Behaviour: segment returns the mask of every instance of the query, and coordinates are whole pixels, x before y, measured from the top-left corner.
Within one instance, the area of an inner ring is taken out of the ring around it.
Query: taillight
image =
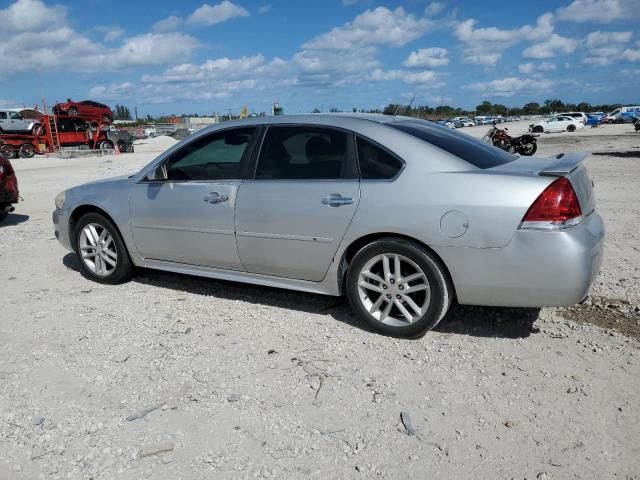
[[[578,224],[582,221],[582,214],[578,199],[574,190],[568,178],[562,177],[553,182],[541,193],[528,210],[523,219],[520,226],[521,229],[554,230],[559,230],[568,228]]]

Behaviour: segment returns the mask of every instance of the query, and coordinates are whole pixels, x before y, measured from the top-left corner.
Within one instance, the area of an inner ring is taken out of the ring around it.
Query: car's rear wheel
[[[81,217],[77,223],[74,233],[74,247],[79,258],[81,270],[85,277],[100,283],[115,284],[121,283],[129,279],[133,273],[133,267],[125,245],[116,227],[107,218],[97,213],[88,213]]]
[[[433,255],[418,245],[401,239],[386,238],[371,243],[358,252],[351,263],[347,274],[346,289],[350,303],[356,314],[373,328],[383,333],[400,337],[415,336],[426,332],[435,326],[444,316],[451,302],[451,291],[443,268]]]
[[[576,130],[576,126],[572,124],[571,123],[568,127],[567,125],[567,131],[570,132],[574,132]]]

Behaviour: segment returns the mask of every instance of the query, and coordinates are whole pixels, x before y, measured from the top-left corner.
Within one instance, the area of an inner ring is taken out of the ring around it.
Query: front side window
[[[263,142],[255,176],[256,179],[337,179],[358,178],[354,163],[351,135],[345,132],[328,128],[308,126],[283,127],[277,126],[268,129]]]
[[[241,170],[243,157],[255,131],[254,127],[230,130],[209,135],[189,143],[171,156],[167,163],[167,174],[169,180],[210,180],[237,179],[241,178]]]
[[[403,162],[393,155],[374,144],[362,138],[358,137],[357,142],[357,150],[361,179],[390,179],[396,176],[403,167]]]
[[[10,114],[10,118],[14,120],[22,120],[22,118],[20,114],[15,112],[11,112]]]

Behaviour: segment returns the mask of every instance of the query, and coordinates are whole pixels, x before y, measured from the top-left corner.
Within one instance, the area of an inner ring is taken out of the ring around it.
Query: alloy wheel
[[[423,270],[412,260],[402,255],[396,254],[381,254],[373,257],[363,266],[358,275],[358,296],[363,307],[373,318],[382,323],[390,326],[399,327],[414,323],[424,316],[429,306],[431,299],[431,291],[428,279]]]
[[[82,230],[79,237],[79,250],[81,258],[86,267],[93,273],[101,277],[107,277],[114,271],[117,265],[118,254],[115,239],[106,228],[99,224],[95,223],[88,223]]]

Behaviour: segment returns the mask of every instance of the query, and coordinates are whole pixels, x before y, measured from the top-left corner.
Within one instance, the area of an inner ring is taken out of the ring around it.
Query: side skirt
[[[143,259],[139,259],[136,265],[146,268],[222,280],[279,288],[333,296],[339,296],[336,286],[329,285],[326,278],[321,282],[315,282],[278,277],[252,273],[219,269],[157,260]]]

